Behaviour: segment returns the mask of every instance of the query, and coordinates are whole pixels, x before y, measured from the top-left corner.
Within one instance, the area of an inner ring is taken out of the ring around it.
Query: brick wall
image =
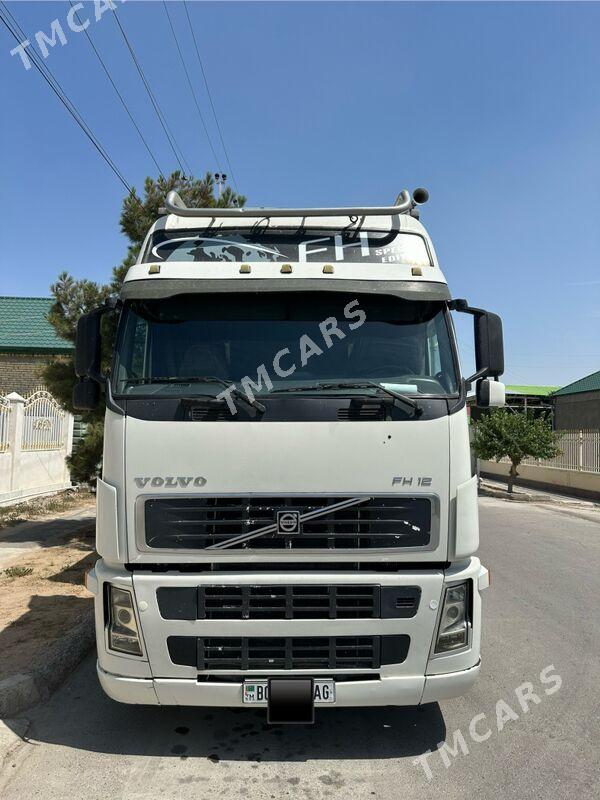
[[[51,358],[41,354],[14,354],[0,353],[0,394],[7,394],[15,391],[21,395],[26,396],[44,384],[40,373],[45,365]]]
[[[554,399],[554,426],[556,430],[600,429],[600,391],[591,391],[589,392],[581,392],[570,395],[557,395]]]

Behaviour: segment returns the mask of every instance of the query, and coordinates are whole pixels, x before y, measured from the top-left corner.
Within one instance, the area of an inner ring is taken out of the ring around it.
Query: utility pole
[[[222,195],[223,187],[227,179],[227,175],[223,173],[215,173],[214,176],[217,187],[217,196],[219,200]]]

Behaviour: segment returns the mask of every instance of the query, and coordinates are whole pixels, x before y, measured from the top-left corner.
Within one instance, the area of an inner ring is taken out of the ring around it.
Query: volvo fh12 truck
[[[393,207],[297,209],[188,208],[174,191],[167,196],[165,213],[151,227],[136,263],[129,270],[119,297],[80,318],[77,332],[75,406],[94,409],[104,389],[106,408],[103,466],[97,485],[97,561],[86,582],[95,597],[99,681],[110,698],[126,703],[253,708],[264,705],[271,723],[311,722],[315,708],[419,705],[462,694],[474,683],[480,670],[481,594],[490,581],[476,554],[479,543],[477,487],[470,451],[466,394],[475,385],[480,406],[504,404],[502,331],[499,317],[452,297],[416,207],[427,199],[426,190],[402,191]],[[475,374],[461,376],[452,312],[470,314],[474,328]],[[105,314],[118,318],[110,365],[103,362],[103,335]]]

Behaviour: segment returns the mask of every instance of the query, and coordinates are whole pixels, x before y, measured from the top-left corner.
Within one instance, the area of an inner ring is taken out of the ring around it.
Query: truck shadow
[[[105,696],[98,684],[95,672],[95,656],[90,656],[67,683],[46,704],[24,714],[32,720],[28,739],[37,744],[52,744],[79,750],[127,756],[152,756],[177,759],[207,759],[216,766],[228,762],[297,762],[332,759],[387,759],[418,756],[445,740],[446,726],[438,703],[416,708],[373,708],[317,710],[316,724],[312,726],[269,726],[266,722],[266,710],[136,706],[118,704]]]
[[[58,543],[65,545],[76,539],[86,540],[81,549],[89,549],[88,541],[93,543],[95,534],[95,516],[92,510],[88,516],[84,516],[74,519],[65,519],[61,518],[19,522],[12,527],[7,527],[0,529],[0,544],[5,542],[7,546],[24,545],[38,545],[42,547],[49,547],[54,546]]]
[[[24,673],[36,676],[36,680],[44,690],[51,691],[60,679],[55,676],[54,664],[62,665],[74,663],[77,657],[77,648],[73,653],[64,641],[75,633],[78,640],[84,637],[92,641],[93,611],[93,598],[66,594],[32,594],[27,600],[27,606],[19,616],[0,630],[0,680]],[[17,582],[15,593],[20,590]]]
[[[71,584],[77,586],[83,586],[85,583],[85,574],[94,564],[98,558],[97,553],[93,550],[88,552],[80,560],[65,564],[62,567],[58,572],[53,575],[48,576],[47,580],[54,583],[63,584]],[[91,596],[87,595],[86,599],[92,600]]]

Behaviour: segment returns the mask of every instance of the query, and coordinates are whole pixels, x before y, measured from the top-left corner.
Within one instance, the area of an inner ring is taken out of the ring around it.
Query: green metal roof
[[[555,396],[575,394],[583,392],[600,391],[600,370],[567,385],[559,389],[554,394]]]
[[[506,385],[506,394],[533,396],[548,396],[556,391],[560,387],[556,386],[539,386],[517,385]]]
[[[58,336],[46,317],[54,301],[50,298],[40,297],[14,297],[0,296],[0,353],[46,353],[50,354],[69,353],[74,349],[74,345]]]

